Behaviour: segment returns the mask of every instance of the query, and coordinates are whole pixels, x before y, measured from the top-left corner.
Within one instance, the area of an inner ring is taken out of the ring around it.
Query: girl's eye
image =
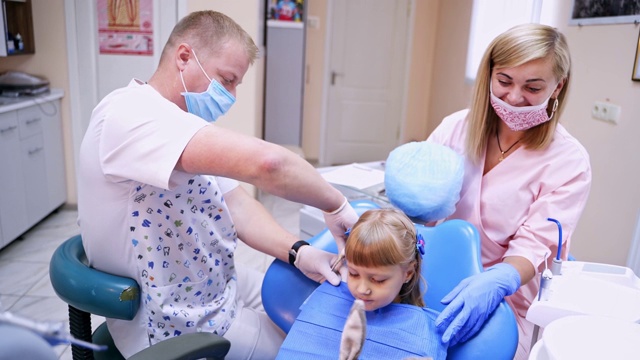
[[[379,284],[384,283],[386,279],[379,280],[377,279],[371,279],[372,282]]]
[[[360,275],[356,274],[349,272],[349,276],[355,278],[356,278]]]

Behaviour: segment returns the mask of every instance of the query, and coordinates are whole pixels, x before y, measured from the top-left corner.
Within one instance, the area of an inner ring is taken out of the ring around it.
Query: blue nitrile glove
[[[489,316],[506,296],[513,294],[520,286],[521,282],[520,275],[514,267],[506,263],[499,263],[489,268],[485,271],[462,280],[453,290],[442,299],[441,303],[447,305],[436,320],[436,329],[443,334],[442,341],[452,346],[460,342],[464,342],[474,335],[481,327]]]

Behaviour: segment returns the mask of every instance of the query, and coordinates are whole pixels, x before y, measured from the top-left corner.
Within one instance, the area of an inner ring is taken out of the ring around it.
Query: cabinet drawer
[[[26,205],[28,216],[29,226],[35,225],[40,220],[46,216],[51,210],[49,206],[49,196],[47,184],[46,167],[45,153],[42,134],[37,134],[21,142],[22,176],[24,188]]]
[[[10,139],[18,139],[18,122],[16,112],[8,112],[0,114],[0,141],[7,141]]]
[[[44,120],[44,115],[41,110],[39,106],[31,106],[17,111],[18,115],[18,121],[20,137],[21,139],[25,139],[35,134],[42,133],[42,123]]]

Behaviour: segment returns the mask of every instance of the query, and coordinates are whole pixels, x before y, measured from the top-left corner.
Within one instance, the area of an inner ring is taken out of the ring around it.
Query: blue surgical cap
[[[436,143],[424,141],[420,142],[411,142],[400,146],[390,152],[385,165],[385,182],[386,194],[391,204],[401,210],[407,215],[424,222],[430,222],[446,218],[453,213],[460,196],[464,172],[464,161],[462,157],[450,148]]]

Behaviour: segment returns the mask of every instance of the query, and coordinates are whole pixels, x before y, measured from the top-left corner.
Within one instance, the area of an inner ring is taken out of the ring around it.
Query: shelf
[[[0,29],[0,33],[2,41],[0,44],[0,56],[11,56],[31,54],[35,54],[35,48],[33,26],[31,0],[1,0],[2,4],[0,9],[3,25]],[[21,41],[15,40],[18,35],[21,37]]]
[[[303,29],[304,27],[304,23],[302,22],[289,21],[273,20],[268,20],[267,23],[267,27],[288,28],[299,29]]]

